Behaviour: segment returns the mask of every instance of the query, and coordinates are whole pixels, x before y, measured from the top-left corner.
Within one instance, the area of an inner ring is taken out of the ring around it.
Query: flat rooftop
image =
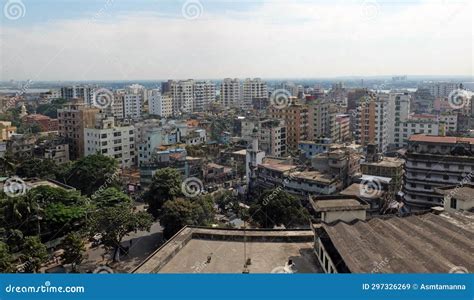
[[[297,168],[297,166],[295,165],[277,164],[266,163],[264,164],[259,164],[261,167],[277,171],[282,172],[284,172],[292,170]]]
[[[263,230],[249,229],[245,230],[245,235],[243,229],[222,229],[191,227],[185,227],[170,240],[151,255],[135,269],[134,273],[242,273],[246,258],[251,258],[251,264],[247,267],[250,273],[272,273],[282,269],[290,258],[294,261],[296,273],[318,273],[322,271],[313,250],[314,235],[312,230]],[[209,262],[207,257],[211,258]]]
[[[384,157],[381,161],[375,162],[362,162],[361,165],[377,166],[384,167],[400,167],[404,165],[405,161],[402,159],[394,157]]]
[[[339,193],[342,195],[353,196],[355,196],[368,199],[378,199],[382,197],[385,193],[384,191],[375,189],[369,190],[366,189],[363,184],[359,183],[353,183],[345,189]]]
[[[321,224],[323,228],[343,262],[338,265],[344,264],[350,273],[448,273],[456,267],[464,267],[470,272],[474,272],[474,214],[457,212],[443,212],[439,214],[427,213],[404,217],[374,218],[367,221],[356,221],[352,223],[346,223],[341,221],[331,224]]]
[[[465,143],[474,144],[474,138],[463,137],[459,137],[437,136],[433,136],[421,134],[417,134],[419,135],[411,135],[409,139],[409,141],[421,142],[442,143],[456,144],[457,143]]]
[[[435,189],[435,191],[441,194],[445,195],[449,195],[453,198],[461,200],[469,201],[470,200],[474,200],[474,185],[470,184],[467,184],[463,185],[449,186]]]

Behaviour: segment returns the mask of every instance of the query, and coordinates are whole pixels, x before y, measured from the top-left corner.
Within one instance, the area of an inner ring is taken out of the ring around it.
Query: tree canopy
[[[159,216],[161,208],[166,201],[174,199],[182,193],[181,190],[182,177],[179,171],[175,169],[171,168],[164,168],[157,171],[153,177],[153,180],[151,184],[149,189],[145,192],[144,196],[144,200],[148,205],[148,212],[152,214],[156,218]]]
[[[266,190],[258,197],[257,202],[250,207],[249,213],[253,221],[257,222],[261,227],[268,228],[272,228],[275,226],[283,225],[288,228],[304,225],[309,221],[309,215],[306,209],[304,208],[299,200],[281,189],[276,189],[274,190]]]

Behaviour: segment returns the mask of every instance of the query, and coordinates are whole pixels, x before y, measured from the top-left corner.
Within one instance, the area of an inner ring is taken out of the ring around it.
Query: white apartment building
[[[457,83],[447,82],[438,82],[436,83],[430,84],[428,87],[430,92],[433,96],[441,98],[448,97],[451,91],[452,91],[458,88],[458,84]]]
[[[170,117],[173,113],[173,100],[172,96],[168,93],[162,95],[159,90],[155,89],[156,90],[152,90],[149,96],[148,106],[149,114],[152,115],[157,115],[166,118]]]
[[[194,96],[193,111],[202,112],[208,110],[210,103],[214,102],[216,97],[216,88],[215,84],[209,81],[199,81],[194,83]]]
[[[68,87],[62,87],[60,90],[60,98],[67,99],[83,99],[83,102],[91,107],[93,98],[94,87],[90,86],[70,86]]]
[[[194,80],[190,80],[176,81],[169,81],[169,86],[173,104],[173,114],[188,113],[193,112],[194,94]]]
[[[387,124],[388,142],[390,147],[402,147],[399,142],[404,122],[409,118],[410,113],[411,95],[407,92],[391,92],[389,93],[380,93],[378,96],[388,103],[387,120]]]
[[[444,133],[450,132],[452,133],[457,132],[458,128],[458,115],[456,114],[440,114],[438,117],[440,124],[441,124],[445,127],[443,127]]]
[[[142,105],[143,99],[143,95],[140,93],[134,94],[136,93],[127,93],[123,95],[123,114],[125,119],[132,119],[136,120],[140,119],[141,115]]]
[[[437,192],[436,189],[448,186],[453,186],[460,187],[474,182],[474,157],[472,154],[474,151],[474,138],[451,137],[420,135],[413,135],[409,140],[406,156],[403,191],[405,195],[406,202],[413,208],[426,208],[443,205],[443,195]]]
[[[95,128],[84,128],[84,150],[86,156],[98,153],[102,154],[102,155],[114,158],[118,161],[121,167],[126,168],[133,167],[136,163],[135,138],[135,130],[134,126],[129,126],[117,127],[115,126],[113,117],[105,117],[96,122]]]
[[[221,82],[220,93],[220,100],[222,107],[226,109],[235,108],[239,108],[242,101],[242,89],[241,85],[240,80],[236,78],[235,79],[227,78]]]
[[[267,83],[259,78],[252,79],[248,78],[243,81],[242,86],[242,101],[240,107],[245,110],[251,109],[252,105],[253,99],[257,99],[268,98]]]
[[[412,116],[401,124],[400,132],[395,134],[395,143],[397,147],[405,147],[408,143],[409,138],[413,135],[417,134],[438,135],[440,134],[440,128],[439,123],[435,115],[431,117],[423,116]]]

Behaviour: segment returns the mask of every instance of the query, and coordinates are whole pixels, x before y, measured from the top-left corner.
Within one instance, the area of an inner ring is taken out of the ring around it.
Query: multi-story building
[[[334,145],[331,139],[329,138],[319,138],[314,141],[300,141],[298,145],[298,149],[302,152],[305,157],[309,159],[310,158],[317,154],[322,153],[329,151],[330,147]]]
[[[136,93],[131,90],[126,92],[123,96],[123,110],[124,118],[127,119],[139,120],[141,116],[143,98],[143,94],[139,92]]]
[[[271,118],[276,119],[283,120],[286,126],[287,140],[287,150],[294,151],[298,150],[298,145],[299,141],[307,139],[308,123],[308,110],[307,106],[298,103],[294,101],[288,106],[283,108],[279,108],[272,106],[268,107],[268,112]]]
[[[135,129],[133,125],[119,127],[115,126],[113,117],[103,117],[98,119],[94,128],[85,128],[84,133],[84,152],[86,156],[98,153],[108,157],[116,158],[122,168],[128,168],[134,166],[136,163],[135,138]]]
[[[193,111],[199,112],[208,111],[210,103],[214,102],[216,97],[216,89],[215,84],[209,81],[198,81],[194,83],[194,92]]]
[[[152,90],[149,97],[148,109],[150,115],[157,115],[163,118],[167,118],[173,115],[173,99],[170,93],[161,94],[159,90]]]
[[[364,146],[371,144],[378,144],[378,152],[386,152],[388,144],[387,119],[388,103],[386,97],[370,93],[361,101],[357,110],[356,123],[356,139],[358,143]]]
[[[36,124],[40,128],[42,132],[55,131],[59,130],[58,129],[58,121],[57,119],[53,119],[47,116],[39,114],[33,114],[25,116],[22,120],[25,122],[29,124]]]
[[[402,125],[409,117],[410,113],[411,99],[411,95],[407,92],[389,92],[391,93],[384,94],[380,93],[378,97],[385,98],[385,102],[388,104],[387,109],[387,125],[388,141],[389,147],[402,147],[399,142],[402,129]]]
[[[444,135],[448,133],[456,133],[458,130],[458,115],[453,113],[447,113],[443,114],[440,114],[438,117],[440,125],[442,128],[444,132],[441,133],[441,135]]]
[[[458,84],[457,83],[447,82],[439,82],[431,84],[428,87],[430,92],[433,96],[437,98],[441,98],[448,97],[450,93],[454,90],[458,88]]]
[[[33,152],[34,156],[41,159],[48,159],[52,160],[57,164],[62,164],[66,163],[70,161],[69,156],[69,145],[64,138],[55,138],[43,140],[35,145]]]
[[[240,80],[236,78],[235,79],[227,78],[221,82],[220,91],[220,101],[223,108],[227,109],[234,108],[238,108],[241,106],[242,98],[242,89],[241,85]]]
[[[435,192],[435,188],[438,188],[451,185],[459,185],[467,178],[470,183],[474,181],[474,176],[472,176],[474,171],[474,138],[431,136],[422,134],[410,136],[406,155],[405,172],[405,177],[403,190],[406,202],[414,208],[427,208],[442,205],[443,196]]]
[[[267,85],[265,81],[263,81],[259,78],[251,79],[248,78],[242,82],[242,101],[240,105],[240,108],[247,110],[252,108],[252,104],[254,99],[268,98],[268,94]]]
[[[60,136],[67,138],[67,142],[69,143],[70,159],[74,160],[84,156],[84,129],[88,127],[94,127],[96,120],[96,114],[100,112],[99,108],[87,107],[83,102],[77,101],[73,101],[75,102],[65,105],[62,109],[58,109],[58,131]]]
[[[440,133],[440,124],[438,118],[434,115],[412,115],[401,124],[399,133],[395,133],[395,145],[398,147],[404,147],[407,145],[409,137],[416,134],[439,135]]]
[[[330,108],[330,102],[322,100],[317,99],[308,102],[308,140],[315,140],[322,137],[328,137],[329,131],[329,120],[330,116],[329,112]]]
[[[173,114],[177,115],[181,113],[189,113],[193,111],[194,104],[194,87],[195,81],[190,79],[189,80],[173,81],[169,82],[170,86],[170,92],[173,100]]]
[[[264,118],[262,119],[253,118],[248,118],[241,121],[241,137],[250,144],[252,139],[253,131],[256,127],[259,132],[258,136],[260,149],[264,151],[267,156],[282,156],[286,155],[286,140],[287,139],[285,122],[281,120]]]
[[[338,114],[335,119],[336,123],[337,132],[336,133],[336,141],[340,142],[341,143],[347,142],[350,138],[350,115],[346,114]]]
[[[82,99],[84,103],[88,105],[92,105],[93,99],[94,87],[90,86],[70,86],[66,87],[62,87],[60,91],[60,98],[67,99],[67,100],[76,99]]]

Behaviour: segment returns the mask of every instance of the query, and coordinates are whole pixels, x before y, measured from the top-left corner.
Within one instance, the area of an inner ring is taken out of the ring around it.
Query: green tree
[[[87,257],[85,253],[86,250],[85,243],[82,237],[79,233],[74,232],[67,235],[62,243],[62,247],[64,251],[61,257],[63,261],[63,263],[67,264],[71,264],[73,272],[77,272],[77,266],[81,264]]]
[[[14,197],[7,197],[3,192],[0,196],[0,213],[3,217],[0,221],[1,226],[8,229],[18,229],[21,227],[22,232],[30,235],[39,234],[40,230],[40,223],[43,213],[43,209],[35,199],[26,195]]]
[[[113,188],[108,188],[98,191],[92,195],[92,199],[97,207],[102,208],[115,206],[122,205],[131,205],[132,201],[129,196],[122,192],[116,188],[112,187]]]
[[[144,200],[148,205],[148,212],[152,214],[156,218],[159,216],[161,208],[166,201],[175,199],[175,197],[181,195],[181,185],[182,179],[181,175],[178,170],[171,168],[164,168],[157,171],[153,177],[153,180],[149,189],[145,192],[144,196]]]
[[[309,215],[306,209],[304,208],[299,200],[281,189],[277,189],[273,190],[267,190],[261,194],[256,203],[250,207],[249,213],[253,221],[257,222],[261,227],[268,228],[272,228],[276,225],[283,225],[288,228],[295,227],[299,225],[305,225],[309,220]]]
[[[146,212],[135,212],[131,205],[118,205],[120,206],[106,207],[99,210],[95,211],[90,221],[89,228],[89,233],[91,237],[97,234],[101,234],[104,247],[109,251],[111,250],[115,250],[120,247],[120,243],[127,234],[141,230],[145,230],[149,231],[153,221],[152,216]]]
[[[14,259],[12,255],[10,254],[8,245],[4,242],[0,242],[0,273],[12,273],[16,271],[14,263]]]
[[[66,171],[65,167],[61,165],[57,165],[53,160],[47,159],[40,159],[34,158],[32,159],[22,160],[17,167],[16,172],[17,176],[29,178],[33,177],[37,177],[45,179],[55,179],[60,180],[63,178]]]
[[[48,257],[47,249],[45,245],[41,243],[39,236],[29,236],[26,237],[20,257],[24,265],[24,271],[28,273],[37,273],[39,270],[42,264],[46,262]]]
[[[182,228],[187,225],[195,225],[208,226],[214,219],[214,212],[212,198],[208,197],[200,197],[193,201],[185,199],[178,199],[165,202],[162,209],[162,213],[160,217],[160,223],[164,228],[163,233],[165,238],[170,238]]]
[[[47,116],[51,118],[57,118],[57,110],[61,108],[62,108],[63,105],[67,103],[67,99],[54,99],[49,103],[41,104],[37,107],[36,111],[38,114],[42,114]]]
[[[80,190],[82,194],[90,196],[100,188],[104,186],[109,187],[119,187],[118,176],[117,177],[118,165],[115,159],[98,154],[87,156],[78,160],[73,164],[66,177],[66,183]]]

